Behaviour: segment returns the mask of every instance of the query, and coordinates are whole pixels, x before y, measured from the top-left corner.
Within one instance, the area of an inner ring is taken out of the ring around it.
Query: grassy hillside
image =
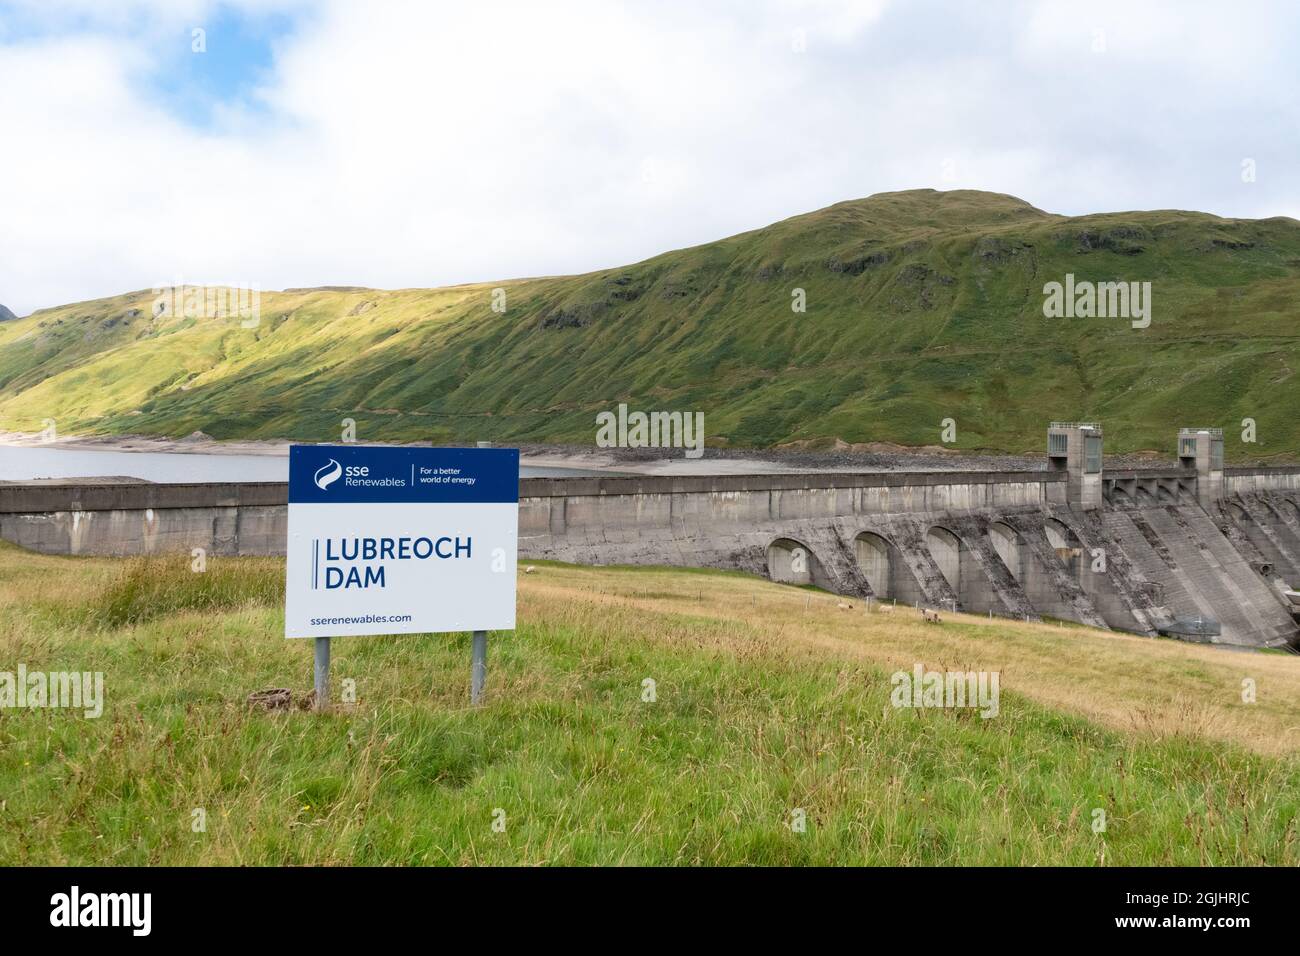
[[[731,447],[866,441],[938,444],[942,419],[957,419],[957,448],[1038,452],[1048,418],[1103,420],[1110,451],[1172,450],[1174,429],[1182,425],[1223,425],[1229,459],[1266,458],[1300,451],[1300,353],[1300,223],[1290,219],[1228,220],[1189,211],[1130,212],[1070,218],[1048,214],[1012,197],[979,192],[918,190],[847,202],[718,242],[591,274],[429,290],[332,290],[262,293],[260,326],[244,330],[237,321],[152,316],[150,291],[47,310],[0,326],[0,429],[35,431],[50,417],[65,431],[185,434],[197,429],[218,437],[337,438],[344,417],[356,418],[359,438],[594,442],[596,413],[626,400],[633,408],[704,411],[709,443]],[[1152,282],[1153,317],[1147,330],[1119,318],[1047,319],[1042,314],[1044,284],[1069,273],[1079,280]],[[1240,421],[1257,420],[1259,444],[1240,443]],[[506,289],[506,312],[493,312],[492,290]],[[794,289],[806,293],[806,313],[791,311]]]
[[[491,636],[488,701],[480,709],[467,708],[468,636],[357,637],[334,642],[334,676],[356,681],[356,704],[329,714],[249,712],[243,701],[250,691],[284,685],[303,692],[310,681],[311,643],[282,639],[282,562],[270,559],[214,559],[206,574],[192,574],[184,557],[140,563],[37,556],[0,545],[0,669],[104,671],[107,706],[99,720],[52,710],[0,711],[0,859],[9,864],[547,864],[1300,864],[1300,663],[1291,657],[1237,653],[1062,627],[953,617],[937,628],[911,618],[837,610],[837,599],[736,574],[547,565],[520,579],[520,630]],[[890,706],[890,673],[920,661],[933,669],[998,670],[1002,678],[1000,715],[988,721],[959,710],[899,710]],[[1241,703],[1241,679],[1258,683],[1258,703]],[[206,811],[207,832],[192,831],[195,808]],[[1106,811],[1105,833],[1092,831],[1096,809]],[[806,832],[791,829],[795,809],[805,812]],[[642,700],[645,679],[656,681],[654,702]]]

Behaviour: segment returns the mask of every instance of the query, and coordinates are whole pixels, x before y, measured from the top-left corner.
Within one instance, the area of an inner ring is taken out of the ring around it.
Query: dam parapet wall
[[[1224,471],[1224,495],[1262,491],[1300,491],[1300,467],[1274,467],[1270,468],[1229,468]]]

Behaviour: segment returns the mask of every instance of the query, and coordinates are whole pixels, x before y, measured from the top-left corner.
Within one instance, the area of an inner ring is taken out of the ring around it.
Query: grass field
[[[519,630],[490,637],[488,701],[468,707],[468,635],[349,638],[334,642],[334,687],[355,680],[356,702],[327,714],[251,712],[244,699],[259,688],[310,686],[311,645],[282,639],[282,562],[271,559],[212,559],[205,574],[190,573],[187,557],[146,562],[37,556],[0,545],[0,670],[103,671],[107,704],[99,720],[62,710],[0,710],[0,864],[1297,864],[1300,799],[1300,659],[1279,655],[1235,653],[1059,626],[952,617],[936,628],[902,612],[884,615],[837,609],[838,598],[728,573],[542,565],[520,579]],[[989,670],[1001,673],[1000,715],[985,721],[968,710],[909,710],[890,707],[890,674],[918,662],[932,669]],[[1257,682],[1257,703],[1242,703],[1242,678]],[[193,831],[196,808],[206,813],[206,832]],[[1105,811],[1105,833],[1092,829],[1097,809]],[[655,681],[655,701],[643,700],[646,678]]]
[[[406,290],[296,290],[261,293],[259,322],[249,329],[233,318],[153,313],[157,294],[150,290],[52,308],[0,324],[0,430],[42,432],[53,419],[60,433],[141,433],[182,436],[199,429],[217,438],[338,440],[344,417],[354,419],[360,441],[595,442],[596,414],[627,401],[633,410],[701,411],[711,447],[882,442],[939,445],[944,418],[956,420],[955,449],[1040,453],[1048,420],[1103,420],[1110,452],[1153,450],[1170,457],[1179,426],[1223,426],[1228,461],[1292,459],[1300,448],[1297,299],[1300,288],[1300,223],[1284,218],[1245,221],[1171,209],[1071,217],[1050,214],[1013,197],[985,192],[914,190],[846,202],[715,242],[588,274]],[[1069,274],[1081,281],[1151,283],[1151,325],[1137,330],[1124,318],[1046,319],[1043,288]],[[1244,418],[1256,420],[1256,442],[1241,441]],[[796,289],[807,310],[794,311]]]

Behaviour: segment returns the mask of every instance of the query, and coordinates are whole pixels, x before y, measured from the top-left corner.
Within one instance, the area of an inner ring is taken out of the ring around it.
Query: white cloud
[[[215,7],[195,0],[181,7],[158,3],[40,5],[43,30],[33,35],[0,28],[0,221],[0,301],[19,311],[174,281],[244,281],[270,288],[314,284],[429,285],[601,268],[712,239],[837,201],[892,188],[965,186],[1011,192],[1052,211],[1077,212],[1172,205],[1240,215],[1300,214],[1294,171],[1300,126],[1293,103],[1294,17],[1284,6],[1254,6],[1227,15],[1209,6],[1125,4],[996,7],[778,0],[768,3],[327,3],[305,12],[293,33],[277,43],[274,67],[251,104],[227,103],[210,127],[195,130],[152,96],[147,68],[161,43],[183,42],[190,22],[215,22]],[[1240,183],[1240,159],[1257,158],[1259,182]],[[1107,53],[1090,53],[1093,28],[1106,29]],[[298,7],[267,2],[245,8]]]

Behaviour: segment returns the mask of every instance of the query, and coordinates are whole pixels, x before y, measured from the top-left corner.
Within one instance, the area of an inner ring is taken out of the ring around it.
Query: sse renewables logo
[[[313,480],[316,486],[322,490],[326,490],[329,486],[340,478],[342,474],[342,467],[338,461],[330,459],[328,463],[314,473]]]

